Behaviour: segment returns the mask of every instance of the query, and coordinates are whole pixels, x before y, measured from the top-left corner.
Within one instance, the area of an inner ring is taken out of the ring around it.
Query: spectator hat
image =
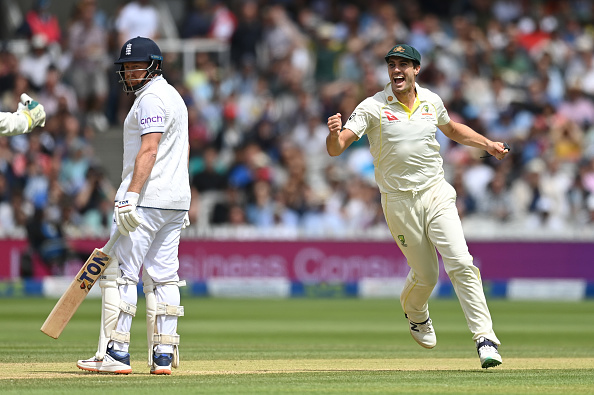
[[[47,39],[45,35],[41,34],[35,34],[31,39],[31,44],[30,44],[33,49],[45,49],[47,46]]]
[[[385,56],[386,63],[391,56],[396,56],[405,58],[410,59],[414,62],[420,65],[421,61],[421,56],[419,52],[413,47],[409,45],[405,44],[396,44]]]

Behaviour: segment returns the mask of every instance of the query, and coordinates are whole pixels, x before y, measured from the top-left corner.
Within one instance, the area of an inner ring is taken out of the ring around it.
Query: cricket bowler
[[[82,370],[123,374],[131,373],[129,348],[131,323],[136,311],[139,274],[142,266],[143,289],[146,299],[148,362],[151,374],[171,374],[172,367],[178,367],[180,337],[177,333],[177,319],[185,314],[180,302],[178,267],[178,251],[181,229],[189,224],[187,213],[190,207],[188,120],[187,108],[180,94],[162,76],[162,54],[157,44],[149,38],[135,37],[125,43],[116,62],[123,90],[137,96],[124,122],[123,129],[124,146],[122,180],[116,195],[113,232],[119,231],[122,235],[112,248],[110,263],[99,280],[102,293],[101,327],[97,352],[92,358],[78,361],[77,366]]]
[[[449,138],[461,144],[485,150],[499,160],[503,159],[509,150],[502,142],[493,142],[465,125],[452,121],[440,97],[415,83],[421,68],[421,55],[416,49],[406,44],[397,44],[385,56],[390,81],[382,91],[360,103],[343,126],[340,113],[328,118],[327,151],[332,156],[339,155],[356,140],[367,134],[375,169],[375,178],[381,193],[381,202],[385,218],[394,239],[406,258],[410,269],[400,299],[405,315],[409,319],[410,333],[416,342],[426,348],[434,348],[437,342],[428,307],[428,300],[438,280],[438,250],[442,257],[445,269],[451,280],[465,316],[483,368],[495,367],[503,362],[498,350],[500,342],[493,330],[492,321],[486,301],[478,268],[473,265],[473,259],[468,250],[456,205],[456,191],[444,178],[443,162],[436,136],[437,127]]]

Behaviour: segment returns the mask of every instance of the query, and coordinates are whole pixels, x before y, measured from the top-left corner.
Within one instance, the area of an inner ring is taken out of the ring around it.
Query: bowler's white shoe
[[[432,321],[429,317],[426,321],[419,323],[412,322],[409,318],[410,332],[415,341],[420,345],[425,348],[430,349],[436,346],[436,336],[432,325]]]
[[[79,360],[77,363],[77,367],[83,370],[95,372],[106,373],[126,374],[130,374],[132,371],[130,364],[130,356],[128,353],[113,351],[115,350],[108,349],[103,359],[104,360],[99,360],[94,356],[87,360]]]
[[[502,363],[502,358],[498,351],[498,345],[490,340],[481,336],[476,342],[477,351],[479,356],[482,368],[486,368],[498,366]]]

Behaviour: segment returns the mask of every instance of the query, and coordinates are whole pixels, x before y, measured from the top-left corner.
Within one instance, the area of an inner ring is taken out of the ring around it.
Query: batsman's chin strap
[[[508,151],[511,151],[511,149],[508,143],[506,142],[503,143],[505,149]],[[483,158],[487,158],[493,156],[490,154],[488,154],[484,156],[479,157],[482,159]]]

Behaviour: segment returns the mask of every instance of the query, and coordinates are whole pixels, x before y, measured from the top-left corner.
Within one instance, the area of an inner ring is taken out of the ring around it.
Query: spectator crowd
[[[452,119],[463,122],[493,140],[508,142],[513,149],[504,161],[481,157],[486,153],[450,141],[438,131],[447,179],[458,190],[457,204],[469,237],[576,237],[594,235],[594,4],[586,1],[507,0],[411,1],[363,0],[358,1],[188,0],[176,23],[180,38],[210,38],[229,48],[228,64],[208,52],[195,53],[195,70],[184,74],[179,54],[165,52],[164,77],[181,92],[189,111],[191,185],[193,193],[190,235],[221,237],[359,237],[390,237],[383,218],[367,142],[364,137],[339,158],[328,157],[325,145],[327,117],[339,111],[346,120],[360,101],[382,89],[389,80],[384,55],[395,43],[409,43],[422,53],[419,84],[440,94]],[[125,95],[118,86],[112,63],[123,42],[139,34],[157,40],[164,37],[156,4],[146,0],[123,2],[118,9],[103,9],[97,0],[79,0],[67,25],[58,24],[49,0],[37,0],[25,16],[23,26],[13,32],[13,38],[27,38],[30,50],[20,57],[3,46],[0,67],[0,104],[2,111],[14,111],[20,92],[27,92],[44,105],[48,116],[45,128],[24,136],[0,138],[0,237],[23,237],[33,221],[50,223],[68,237],[104,237],[110,225],[115,191],[91,146],[101,133],[118,133],[133,98]]]

